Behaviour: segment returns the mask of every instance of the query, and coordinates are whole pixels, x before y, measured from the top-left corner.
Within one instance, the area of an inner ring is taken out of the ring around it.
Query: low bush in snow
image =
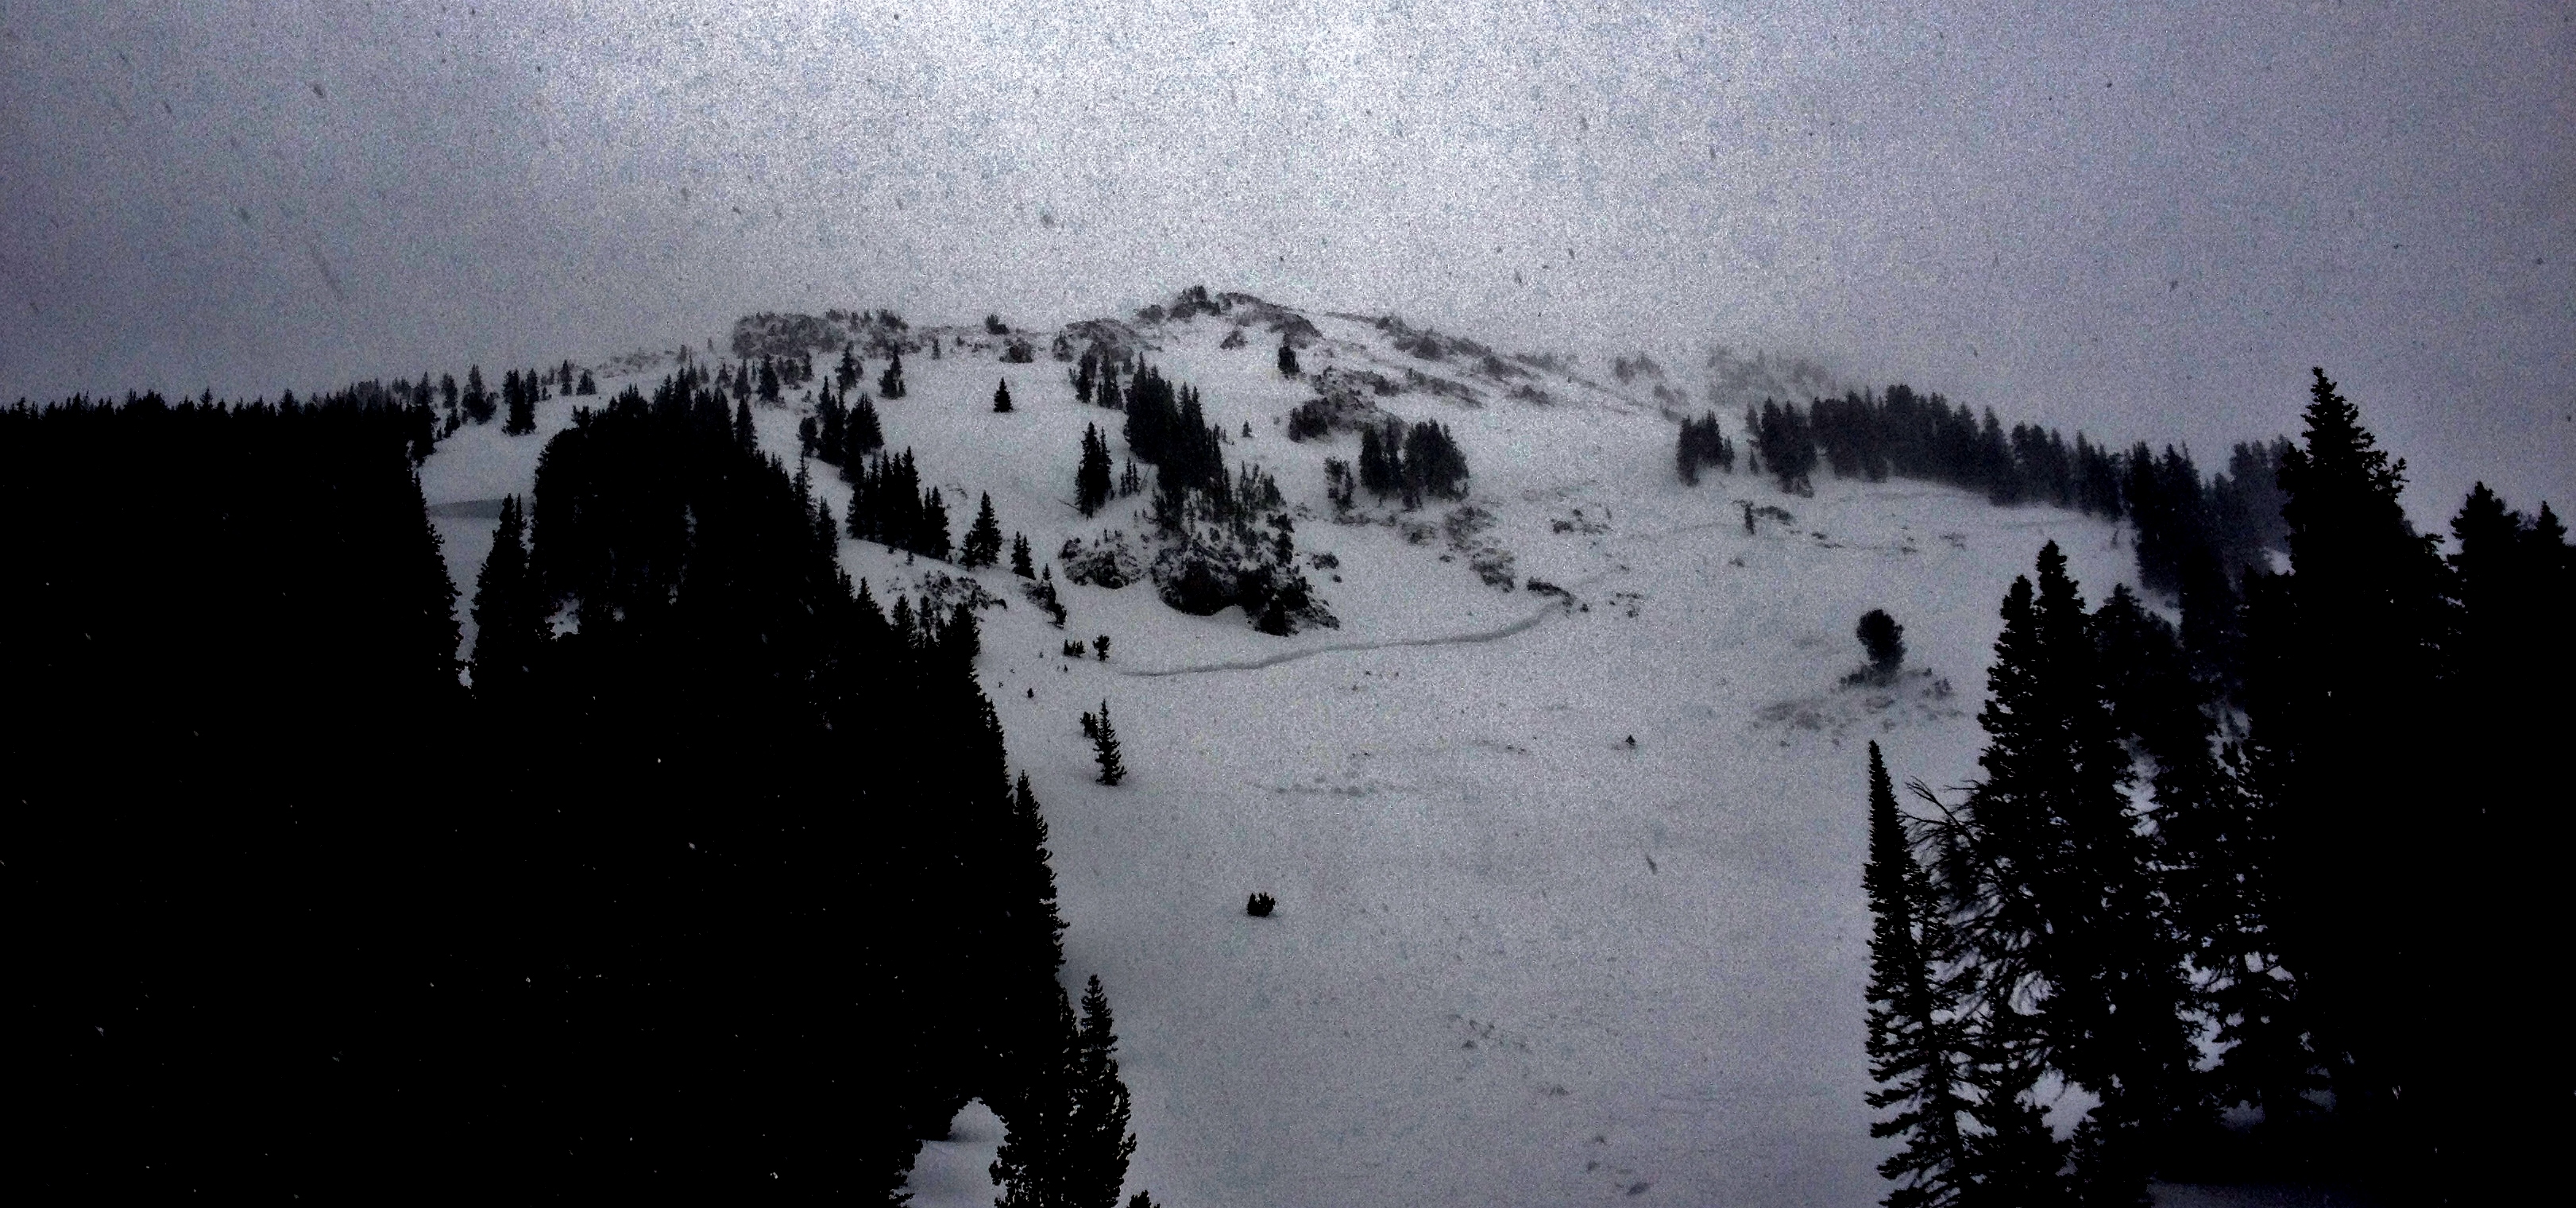
[[[1122,530],[1111,530],[1090,541],[1068,540],[1058,551],[1058,563],[1066,567],[1067,579],[1075,583],[1117,589],[1144,578],[1144,566]]]

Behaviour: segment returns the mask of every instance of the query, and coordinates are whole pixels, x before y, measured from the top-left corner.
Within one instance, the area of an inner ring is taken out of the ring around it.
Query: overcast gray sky
[[[2004,413],[2126,439],[2189,440],[2208,463],[2228,439],[2294,430],[2308,365],[2326,365],[2421,483],[2418,514],[2445,515],[2480,476],[2521,504],[2576,502],[2576,17],[2567,3],[1670,6],[1260,2],[867,4],[420,3],[0,4],[0,398],[136,388],[246,393],[604,354],[714,336],[744,310],[890,306],[917,318],[1047,323],[1132,307],[1194,281],[1590,354],[1718,341],[1811,354],[1873,382],[1904,379]]]

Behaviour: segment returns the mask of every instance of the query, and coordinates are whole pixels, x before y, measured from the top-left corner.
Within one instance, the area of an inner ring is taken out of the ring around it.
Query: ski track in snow
[[[1551,616],[1569,612],[1574,605],[1560,600],[1518,619],[1493,628],[1456,634],[1325,644],[1253,659],[1229,660],[1173,668],[1128,670],[1122,669],[1117,673],[1134,678],[1154,678],[1238,671],[1262,670],[1322,655],[1389,649],[1483,644],[1522,634],[1540,625]],[[1576,586],[1590,587],[1600,576]]]
[[[1323,655],[1391,649],[1486,644],[1528,632],[1552,617],[1575,611],[1576,603],[1569,598],[1558,600],[1516,620],[1491,628],[1452,634],[1324,644],[1252,659],[1225,660],[1167,668],[1120,670],[1116,673],[1130,678],[1151,679],[1189,675],[1263,670]],[[1617,535],[1616,539],[1631,544],[1647,544],[1695,533],[1733,528],[1741,522],[1734,520],[1717,520],[1677,525],[1647,533]],[[1628,573],[1624,564],[1619,571],[1603,572],[1581,579],[1566,588],[1569,592],[1593,589],[1614,574]]]

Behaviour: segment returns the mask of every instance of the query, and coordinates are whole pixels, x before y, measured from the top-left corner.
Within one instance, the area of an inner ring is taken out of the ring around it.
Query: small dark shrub
[[[1324,438],[1329,435],[1329,418],[1327,409],[1321,400],[1309,400],[1292,410],[1288,418],[1286,433],[1293,442]]]
[[[1256,917],[1269,917],[1275,908],[1276,902],[1272,895],[1256,891],[1249,896],[1246,909],[1249,916]]]
[[[1063,643],[1061,652],[1064,657],[1080,659],[1085,655],[1085,645],[1080,639],[1069,639]]]
[[[1892,674],[1902,664],[1905,648],[1902,638],[1904,630],[1885,610],[1872,609],[1861,617],[1856,628],[1856,637],[1863,646],[1873,670],[1882,675]]]

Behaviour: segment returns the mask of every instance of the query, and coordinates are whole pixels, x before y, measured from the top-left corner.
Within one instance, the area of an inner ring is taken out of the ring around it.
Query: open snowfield
[[[1312,390],[1275,372],[1276,337],[1255,326],[1244,348],[1218,348],[1233,320],[1205,317],[1144,330],[1165,376],[1199,386],[1230,461],[1265,464],[1296,506],[1300,554],[1333,553],[1340,567],[1307,572],[1342,626],[1269,638],[1234,611],[1197,619],[1164,607],[1148,582],[1113,591],[1062,583],[1069,626],[1053,629],[1004,567],[972,574],[1013,606],[986,612],[979,672],[1047,812],[1066,919],[1067,984],[1099,974],[1116,1010],[1139,1142],[1127,1184],[1168,1205],[1872,1204],[1880,1197],[1861,1043],[1868,917],[1861,889],[1865,740],[1881,741],[1896,776],[1952,785],[1973,773],[1984,675],[2004,589],[2053,537],[2093,602],[2135,572],[2111,524],[2047,508],[2000,509],[1945,487],[1820,480],[1813,499],[1784,495],[1765,477],[1711,473],[1685,488],[1673,476],[1674,424],[1641,396],[1547,374],[1545,405],[1485,385],[1481,407],[1414,391],[1379,400],[1403,419],[1441,419],[1465,448],[1486,526],[1445,524],[1457,503],[1338,524],[1324,495],[1324,457],[1356,458],[1356,437],[1292,445],[1278,421]],[[1069,504],[1082,425],[1100,423],[1124,467],[1117,413],[1076,403],[1060,362],[1000,365],[990,349],[905,357],[910,397],[879,403],[890,448],[911,448],[962,535],[982,491],[1045,562],[1067,537],[1147,530],[1137,496],[1085,521]],[[528,490],[541,443],[582,399],[541,403],[535,437],[470,427],[444,443],[422,472],[434,508]],[[1000,1127],[976,1104],[952,1141],[927,1145],[913,1184],[923,1207],[990,1203],[982,1172]],[[1853,622],[1876,606],[1906,625],[1909,674],[1890,687],[1843,687],[1861,660]],[[1367,324],[1317,316],[1328,340],[1302,354],[1308,372],[1339,364],[1451,370],[1395,351]],[[845,540],[843,561],[887,603],[931,573],[970,573]],[[1076,720],[1106,699],[1132,775],[1103,788]],[[435,520],[467,597],[494,522],[455,514]],[[1571,598],[1486,585],[1468,563],[1483,548],[1509,552],[1515,576],[1562,584]],[[764,445],[793,460],[797,408],[755,408]],[[1064,639],[1111,636],[1107,661],[1060,656]],[[1789,511],[1747,535],[1738,499]],[[990,413],[994,382],[1007,378],[1019,410]],[[1274,917],[1244,915],[1253,890],[1278,896]],[[848,490],[816,466],[838,515]]]

